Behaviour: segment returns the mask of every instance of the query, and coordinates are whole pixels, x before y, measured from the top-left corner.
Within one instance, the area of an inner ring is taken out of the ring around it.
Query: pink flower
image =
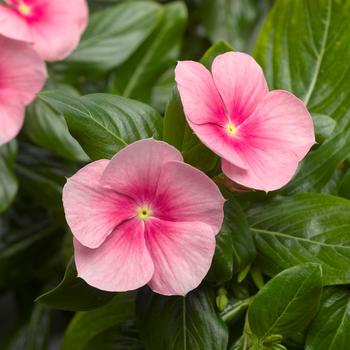
[[[220,229],[223,219],[223,197],[214,182],[200,171],[184,163],[181,154],[173,147],[163,142],[149,139],[133,143],[119,152],[112,160],[100,160],[89,164],[68,180],[63,192],[63,200],[66,218],[74,236],[75,259],[78,275],[91,285],[100,289],[110,291],[124,291],[136,289],[148,283],[153,290],[164,295],[184,295],[199,285],[209,269],[215,248],[215,236]]]
[[[37,92],[41,90],[47,77],[45,64],[33,49],[28,44],[3,37],[0,34],[0,145],[8,142],[15,137],[21,128],[24,120],[24,116],[25,106],[29,104],[34,98]]]
[[[229,52],[216,57],[212,65],[212,75],[205,67],[198,63],[190,61],[179,62],[175,72],[177,84],[187,120],[190,126],[203,143],[222,158],[222,169],[225,175],[233,181],[243,186],[267,191],[278,189],[290,181],[296,171],[299,161],[303,159],[315,142],[314,131],[312,119],[303,102],[289,92],[281,90],[269,91],[262,70],[252,57],[246,54],[237,52]]]
[[[34,48],[45,61],[55,61],[64,59],[75,49],[79,42],[81,33],[83,32],[87,24],[88,18],[88,9],[86,0],[6,0],[4,4],[0,5],[0,34],[13,39],[32,43]]]

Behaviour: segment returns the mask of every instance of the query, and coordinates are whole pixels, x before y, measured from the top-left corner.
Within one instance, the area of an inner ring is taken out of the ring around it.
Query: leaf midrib
[[[279,232],[261,229],[253,228],[250,229],[253,231],[261,234],[265,234],[287,238],[297,240],[309,243],[310,244],[314,244],[331,248],[335,248],[350,249],[350,247],[349,247],[342,245],[330,244],[322,242],[316,241],[311,240],[306,238],[295,236]]]
[[[313,93],[319,74],[322,62],[324,56],[329,32],[330,22],[332,9],[331,2],[333,0],[328,0],[327,12],[327,16],[325,24],[325,28],[324,33],[322,39],[320,51],[318,56],[313,74],[309,88],[305,95],[303,99],[306,106],[307,106]]]

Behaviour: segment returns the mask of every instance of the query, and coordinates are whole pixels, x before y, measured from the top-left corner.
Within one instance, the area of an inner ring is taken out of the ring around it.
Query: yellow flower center
[[[18,10],[21,14],[27,16],[25,15],[30,15],[31,13],[31,7],[26,4],[22,2],[22,3],[19,4],[18,9]]]
[[[137,209],[137,217],[142,220],[147,220],[151,217],[152,213],[152,212],[149,207],[143,206],[142,206]]]
[[[234,124],[230,123],[229,122],[226,126],[226,132],[227,132],[229,136],[233,136],[237,133],[237,129]]]

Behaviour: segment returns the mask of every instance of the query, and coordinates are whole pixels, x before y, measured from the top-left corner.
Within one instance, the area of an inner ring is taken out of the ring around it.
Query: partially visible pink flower
[[[34,98],[37,92],[41,90],[46,80],[47,75],[45,64],[38,55],[28,44],[6,38],[0,35],[0,145],[8,142],[16,136],[23,125],[25,106],[29,104]]]
[[[315,142],[314,129],[312,119],[303,102],[289,92],[281,90],[269,91],[261,68],[252,57],[246,54],[237,52],[229,52],[216,57],[212,65],[212,74],[201,64],[191,61],[179,62],[175,72],[176,80],[187,120],[190,126],[203,143],[222,158],[222,169],[225,175],[233,181],[243,186],[268,191],[277,189],[288,183],[296,171],[299,161],[303,159]]]
[[[86,0],[6,0],[5,3],[0,5],[0,34],[13,39],[27,42],[32,44],[34,48],[45,61],[56,61],[64,59],[75,49],[79,42],[80,36],[86,27],[88,19],[88,9]]]
[[[163,295],[184,295],[199,285],[209,269],[215,249],[215,235],[219,232],[223,219],[223,197],[214,182],[200,171],[184,163],[181,154],[173,147],[163,142],[148,139],[133,143],[119,152],[112,160],[100,160],[89,164],[68,180],[63,192],[63,201],[66,218],[74,236],[75,259],[78,275],[91,285],[105,291],[124,291],[136,289],[148,283],[153,290]]]

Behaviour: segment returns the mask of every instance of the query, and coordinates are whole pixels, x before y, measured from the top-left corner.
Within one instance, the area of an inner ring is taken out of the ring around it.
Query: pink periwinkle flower
[[[17,135],[23,124],[25,108],[35,97],[36,93],[41,90],[46,80],[47,76],[46,68],[45,64],[35,51],[27,44],[22,42],[9,39],[0,35],[0,145],[7,143]]]
[[[224,199],[214,182],[203,173],[184,162],[180,152],[164,142],[147,139],[133,143],[116,154],[112,160],[98,160],[84,167],[68,180],[63,191],[63,201],[66,218],[74,236],[75,261],[79,277],[83,278],[87,283],[102,290],[111,291],[124,291],[136,289],[148,283],[155,292],[166,295],[184,295],[199,285],[209,269],[215,249],[215,236],[219,231],[222,224]]]
[[[212,74],[201,64],[191,61],[183,61],[178,63],[175,73],[178,88],[188,123],[195,133],[205,145],[219,155],[222,159],[222,169],[224,174],[234,182],[246,187],[268,191],[279,189],[290,181],[297,169],[299,161],[303,159],[315,142],[314,129],[312,119],[303,102],[289,92],[282,90],[269,91],[268,87],[261,68],[251,56],[238,52],[229,52],[216,57],[212,65]]]
[[[56,61],[64,59],[75,49],[79,42],[81,33],[84,31],[88,21],[88,9],[86,0],[6,0],[5,3],[0,5],[0,34],[12,39],[24,41],[32,44],[34,48],[45,61]]]

